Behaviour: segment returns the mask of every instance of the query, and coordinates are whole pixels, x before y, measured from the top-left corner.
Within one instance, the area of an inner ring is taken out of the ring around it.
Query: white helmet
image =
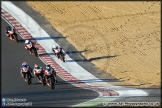
[[[22,65],[23,66],[27,67],[28,63],[27,62],[23,62]]]
[[[50,69],[52,67],[50,65],[46,65],[46,69]]]
[[[29,40],[26,40],[25,42],[26,44],[29,43]]]
[[[54,48],[56,48],[56,45],[51,46]]]

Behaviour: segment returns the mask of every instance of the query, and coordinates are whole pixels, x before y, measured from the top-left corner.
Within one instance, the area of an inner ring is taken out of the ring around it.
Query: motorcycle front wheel
[[[54,89],[55,87],[53,77],[50,77],[50,85],[51,89]]]
[[[31,83],[31,78],[29,74],[27,74],[27,82],[29,86]]]

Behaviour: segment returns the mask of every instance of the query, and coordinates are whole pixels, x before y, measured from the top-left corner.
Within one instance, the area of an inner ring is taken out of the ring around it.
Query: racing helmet
[[[22,66],[23,65],[25,67],[27,67],[28,63],[27,65],[27,62],[23,62]]]
[[[51,46],[54,48],[56,48],[56,45]]]
[[[56,46],[56,49],[59,49],[59,46]]]
[[[26,45],[28,42],[29,44],[29,40],[25,40]]]
[[[47,70],[50,69],[50,65],[46,65],[46,68]]]
[[[39,69],[39,65],[37,64],[35,64],[34,67],[35,69]]]
[[[34,66],[35,67],[39,66],[38,65],[37,62]]]

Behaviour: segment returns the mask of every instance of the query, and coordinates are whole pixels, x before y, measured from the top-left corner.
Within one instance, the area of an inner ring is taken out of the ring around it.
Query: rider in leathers
[[[41,82],[40,77],[38,76],[43,76],[44,74],[44,69],[40,66],[37,64],[35,64],[34,67],[33,71],[35,76],[37,76],[39,82]]]
[[[54,79],[53,79],[55,82],[55,84],[57,80],[56,79],[56,73],[54,69],[49,65],[46,65],[46,68],[44,72],[44,77],[46,80],[47,85],[49,85],[49,84],[48,80],[47,80],[49,76],[48,73],[51,73],[52,74]]]
[[[65,56],[66,55],[65,52],[63,52],[62,48],[56,45],[53,45],[52,48],[52,50],[57,57],[59,58],[59,53],[61,53]]]
[[[23,72],[23,67],[27,68],[31,69],[30,70],[29,74],[31,78],[33,78],[32,73],[32,67],[29,66],[27,62],[23,62],[20,69],[21,69],[20,74],[21,72],[22,76],[26,82],[26,73]]]
[[[34,43],[29,40],[26,40],[24,44],[27,44],[25,45],[25,49],[26,49],[31,52],[30,53],[31,55],[32,51],[31,51]]]
[[[15,33],[15,29],[9,26],[7,26],[6,29],[6,34],[9,38],[10,34],[11,34]],[[13,36],[11,36],[10,39],[13,40],[14,40]]]

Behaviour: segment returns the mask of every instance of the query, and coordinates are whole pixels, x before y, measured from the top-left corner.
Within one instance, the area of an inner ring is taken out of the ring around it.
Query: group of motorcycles
[[[46,85],[47,85],[52,89],[56,88],[55,87],[55,85],[57,81],[56,76],[56,72],[53,70],[52,72],[48,72],[52,70],[43,69],[42,67],[38,67],[33,69],[32,67],[28,66],[24,67],[22,67],[20,73],[24,73],[25,75],[25,80],[29,86],[32,82],[32,77],[33,79],[35,75],[36,76],[40,78],[37,80],[45,86]],[[33,73],[34,75],[31,74]]]
[[[6,30],[6,35],[12,40],[17,41],[15,42],[19,42],[16,32],[17,31],[13,28],[9,26],[7,28],[6,26],[5,32]],[[35,44],[37,43],[33,42],[32,41],[32,46],[28,45],[25,46],[25,49],[30,49],[31,47],[31,54],[36,56],[37,57],[38,57],[38,53],[37,52],[38,48],[35,47]],[[53,49],[52,47],[52,50],[54,54],[56,57],[64,62],[65,62],[65,55],[62,50],[62,48],[60,48],[60,52],[58,53],[56,53]]]
[[[19,42],[16,31],[15,29],[9,26],[7,26],[5,30],[7,37],[8,37],[12,40],[14,41]],[[25,48],[29,48],[27,49],[32,48],[31,50],[31,54],[36,56],[37,57],[38,57],[38,53],[37,52],[38,48],[35,47],[35,43],[33,41],[32,46],[25,46]]]
[[[47,68],[46,70],[41,67],[37,69],[33,69],[29,66],[25,67],[23,67],[21,68],[21,72],[25,73],[25,80],[28,84],[29,86],[32,82],[32,78],[35,77],[31,74],[34,73],[34,75],[39,76],[40,76],[40,78],[39,82],[43,84],[44,85],[48,85],[52,88],[50,89],[54,89],[55,87],[55,83],[57,82],[56,77],[56,71],[55,73],[54,69],[52,73],[48,72]],[[7,27],[6,27],[5,31],[7,36],[12,40],[13,40],[17,42],[19,42],[16,32],[17,31],[13,28],[9,26]],[[35,47],[35,43],[33,41],[32,46],[27,46],[26,44],[25,48],[27,49],[32,48],[31,50],[31,54],[36,56],[37,57],[38,57],[38,53],[37,52],[38,48]],[[61,48],[59,53],[55,53],[55,52],[52,47],[52,50],[55,56],[59,58],[57,59],[61,59],[64,63],[65,61],[65,56],[64,58],[65,54],[62,52],[62,48]],[[46,77],[47,76],[49,77]]]

